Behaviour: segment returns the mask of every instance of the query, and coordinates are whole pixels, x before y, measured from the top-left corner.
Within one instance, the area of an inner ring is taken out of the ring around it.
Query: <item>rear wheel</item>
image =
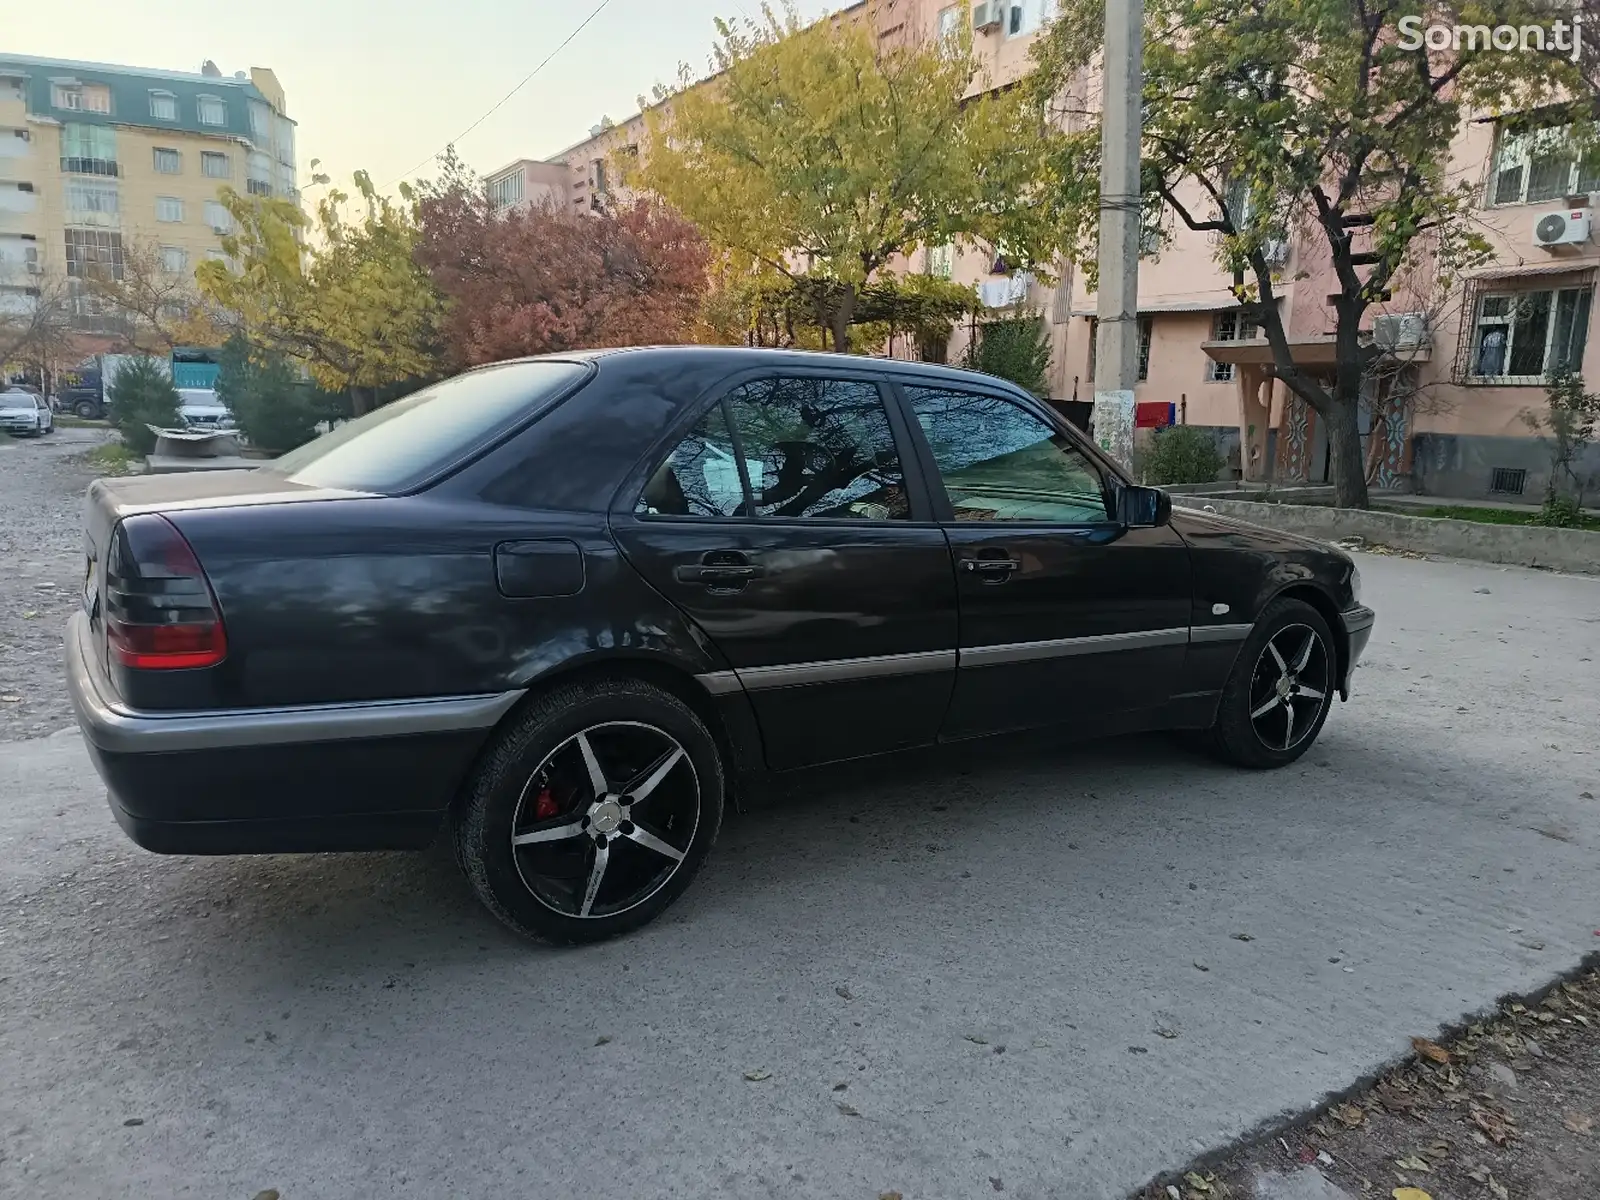
[[[1337,652],[1327,622],[1315,608],[1299,600],[1287,599],[1272,603],[1242,647],[1220,699],[1216,721],[1205,737],[1206,748],[1225,761],[1249,768],[1275,768],[1295,761],[1314,743],[1326,719],[1337,684]]]
[[[75,411],[78,417],[85,419],[94,419],[99,415],[96,406],[87,401],[81,401],[75,407]]]
[[[454,827],[458,857],[478,897],[497,917],[521,933],[547,941],[576,943],[602,940],[644,925],[670,905],[689,885],[715,840],[723,809],[723,770],[715,740],[694,712],[671,693],[637,680],[609,679],[559,686],[537,699],[500,732],[470,786]]]

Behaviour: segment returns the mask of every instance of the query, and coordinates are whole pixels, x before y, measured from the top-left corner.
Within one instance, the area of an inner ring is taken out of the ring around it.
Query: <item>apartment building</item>
[[[248,194],[298,200],[295,160],[295,122],[288,117],[283,88],[271,70],[259,67],[227,77],[209,61],[198,74],[0,53],[0,303],[26,304],[45,276],[60,275],[76,281],[99,269],[120,275],[130,246],[146,247],[174,275],[191,274],[200,260],[217,255],[232,220],[217,198],[223,185]],[[115,315],[97,312],[91,297],[81,296],[78,316],[84,329],[114,329]]]
[[[1600,345],[1589,336],[1600,249],[1591,230],[1590,204],[1600,179],[1573,159],[1537,152],[1486,113],[1465,120],[1451,148],[1450,175],[1479,181],[1483,190],[1476,224],[1494,246],[1494,258],[1439,296],[1426,260],[1365,321],[1367,336],[1384,351],[1362,418],[1370,475],[1376,485],[1442,495],[1538,500],[1548,475],[1550,458],[1523,418],[1544,405],[1547,376],[1562,364],[1578,365],[1589,381],[1600,386]],[[1167,214],[1164,240],[1149,245],[1138,279],[1141,338],[1136,400],[1143,423],[1173,421],[1209,428],[1243,478],[1318,483],[1329,478],[1329,442],[1316,414],[1271,376],[1272,356],[1263,338],[1242,319],[1217,260],[1212,235],[1190,231]],[[1071,262],[1058,263],[1050,285],[1011,270],[986,246],[959,244],[921,248],[895,269],[924,271],[973,285],[993,317],[1036,311],[1049,323],[1053,345],[1051,392],[1057,400],[1090,400],[1095,390],[1095,298]],[[870,22],[882,44],[939,37],[969,22],[981,71],[972,91],[1012,84],[1031,68],[1029,48],[1054,13],[1054,0],[865,0],[828,18]],[[1336,290],[1324,248],[1292,234],[1272,247],[1287,330],[1298,365],[1332,376],[1334,318],[1326,298]],[[644,117],[596,126],[589,138],[552,156],[567,169],[567,203],[586,210],[621,192],[616,179],[620,156],[648,153]],[[1098,85],[1086,79],[1068,110],[1097,102]],[[959,355],[969,334],[954,330],[949,354]],[[1600,474],[1600,452],[1592,453],[1591,469]]]
[[[528,159],[520,159],[492,173],[485,181],[489,198],[496,213],[525,212],[530,206],[565,205],[570,172],[565,163],[551,163]]]

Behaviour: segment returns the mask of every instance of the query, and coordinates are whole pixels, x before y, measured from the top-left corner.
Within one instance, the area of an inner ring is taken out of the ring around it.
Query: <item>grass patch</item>
[[[62,428],[94,428],[99,429],[110,428],[109,421],[102,419],[84,419],[73,415],[61,414],[56,414],[53,419],[56,426]]]
[[[139,457],[120,442],[108,442],[91,449],[79,456],[80,460],[107,475],[126,474],[139,461]]]
[[[1478,507],[1441,505],[1422,509],[1396,506],[1385,507],[1385,511],[1423,517],[1464,520],[1487,524],[1525,526],[1535,526],[1539,524],[1537,511]],[[1600,518],[1586,514],[1575,528],[1600,532]]]

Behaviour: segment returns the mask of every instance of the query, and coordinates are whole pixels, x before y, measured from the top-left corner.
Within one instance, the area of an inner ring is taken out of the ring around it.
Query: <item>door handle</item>
[[[986,582],[1000,582],[1008,578],[1014,572],[1021,569],[1023,565],[1020,560],[1007,557],[984,557],[961,559],[961,567],[966,572],[976,574]]]
[[[678,582],[702,584],[711,587],[742,587],[748,580],[761,576],[764,572],[762,568],[750,562],[743,553],[734,551],[713,551],[704,555],[700,563],[678,566],[673,575]]]

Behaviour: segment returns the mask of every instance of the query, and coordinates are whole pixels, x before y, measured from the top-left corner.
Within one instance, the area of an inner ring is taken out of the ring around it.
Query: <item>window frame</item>
[[[911,436],[916,444],[918,472],[932,501],[936,520],[941,525],[958,525],[961,529],[1026,530],[1098,530],[1123,528],[1116,520],[1116,491],[1131,484],[1124,474],[1065,418],[1030,394],[985,386],[980,383],[919,374],[896,375],[891,382],[904,421],[909,421]],[[1096,469],[1102,477],[1107,518],[1096,522],[1068,522],[1042,519],[979,521],[958,521],[931,447],[917,420],[905,389],[915,387],[956,392],[1009,403],[1062,437]]]
[[[228,106],[225,97],[209,94],[200,94],[195,97],[196,105],[196,124],[209,128],[227,128],[229,123]],[[215,104],[222,118],[216,121],[208,121],[205,116],[208,110],[208,104]]]
[[[1519,131],[1510,129],[1503,120],[1497,124],[1484,188],[1483,207],[1502,208],[1535,205],[1563,206],[1566,197],[1600,190],[1600,186],[1583,188],[1585,182],[1600,185],[1600,164],[1593,156],[1586,162],[1575,150],[1571,155],[1564,189],[1557,193],[1535,199],[1529,198],[1534,162],[1540,159],[1557,159],[1566,155],[1535,154],[1539,147],[1535,144],[1540,135],[1549,134],[1560,140],[1571,128],[1571,122],[1558,122],[1533,126]],[[1520,178],[1516,198],[1499,199],[1500,180],[1505,168],[1502,158],[1511,139],[1520,141],[1516,163]]]
[[[890,529],[935,527],[940,524],[928,492],[914,432],[907,428],[903,398],[894,389],[892,379],[879,372],[847,365],[836,368],[812,365],[776,366],[765,364],[730,375],[706,390],[676,418],[624,480],[609,507],[613,515],[652,524],[669,523],[715,524],[731,522],[746,527],[801,524],[807,527],[825,527]],[[724,404],[740,388],[753,382],[780,378],[815,378],[832,381],[871,384],[876,388],[894,441],[910,509],[910,517],[881,520],[865,517],[810,517],[764,516],[754,512],[754,503],[737,428]],[[637,512],[637,507],[645,488],[664,462],[711,411],[720,406],[734,444],[747,513],[715,516]]]
[[[1550,364],[1557,337],[1559,305],[1564,294],[1588,295],[1588,319],[1584,325],[1583,351],[1579,355],[1580,369],[1583,352],[1587,351],[1588,324],[1593,321],[1596,285],[1591,282],[1566,286],[1537,287],[1521,289],[1485,290],[1477,296],[1470,318],[1472,331],[1468,346],[1468,359],[1464,382],[1477,386],[1526,387],[1545,387],[1551,379]],[[1517,319],[1515,308],[1524,298],[1546,293],[1550,297],[1540,374],[1479,374],[1476,369],[1481,351],[1483,333],[1486,323],[1484,309],[1491,300],[1509,300],[1508,310],[1502,319],[1491,319],[1487,323],[1504,328],[1507,333],[1502,362],[1509,368],[1514,350]]]
[[[201,176],[207,178],[230,180],[232,167],[231,156],[226,151],[212,150],[203,150],[199,153]],[[222,169],[220,174],[206,168],[208,163],[214,163],[221,161]]]
[[[172,147],[152,146],[152,166],[155,173],[166,175],[182,175],[182,151]],[[163,155],[171,155],[171,161],[175,164],[173,169],[169,170],[162,168]]]
[[[150,116],[151,120],[177,122],[179,118],[178,103],[178,98],[175,93],[159,89],[148,89]],[[158,103],[167,110],[166,114],[158,110]]]
[[[182,224],[186,219],[186,211],[184,198],[157,194],[155,198],[155,218],[158,223],[169,223]],[[163,209],[163,202],[170,202],[176,205],[177,216],[169,218],[161,216]]]

